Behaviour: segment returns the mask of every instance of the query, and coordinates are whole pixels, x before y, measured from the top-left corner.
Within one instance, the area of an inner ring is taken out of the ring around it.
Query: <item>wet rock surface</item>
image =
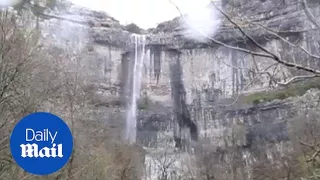
[[[154,164],[157,152],[169,151],[169,157],[183,165],[183,160],[193,157],[200,158],[198,154],[206,149],[210,149],[217,159],[217,163],[224,162],[228,163],[231,156],[235,154],[239,160],[236,168],[241,169],[246,168],[259,158],[265,158],[271,161],[276,160],[285,151],[290,151],[290,123],[294,117],[303,114],[306,109],[315,109],[317,90],[311,90],[299,97],[293,97],[255,104],[246,102],[240,94],[250,94],[263,90],[267,93],[273,88],[267,73],[258,77],[262,70],[271,74],[277,81],[284,82],[294,76],[302,73],[298,70],[277,64],[273,60],[262,57],[257,57],[225,47],[211,41],[205,42],[198,42],[184,38],[184,30],[181,25],[181,17],[174,20],[162,23],[156,28],[148,31],[146,38],[146,53],[143,68],[141,95],[149,100],[139,105],[137,142],[143,144],[149,153],[146,159],[146,163]],[[137,27],[123,26],[108,14],[70,5],[70,9],[60,12],[49,12],[50,19],[41,24],[46,28],[44,40],[48,46],[59,48],[50,54],[57,55],[67,51],[64,47],[68,47],[72,55],[81,55],[85,74],[92,80],[87,84],[94,84],[93,89],[95,94],[98,113],[103,121],[111,114],[115,117],[108,123],[115,127],[124,126],[124,118],[125,108],[122,101],[126,98],[123,93],[123,86],[128,80],[127,73],[134,59],[133,42],[131,37],[132,33],[146,33]],[[311,51],[316,54],[319,50],[315,44],[310,42],[310,35],[319,33],[312,30],[305,34],[306,29],[314,28],[306,16],[301,4],[297,0],[291,1],[285,0],[281,1],[271,0],[262,1],[236,0],[231,2],[223,0],[222,9],[230,14],[235,21],[251,21],[243,24],[239,24],[246,34],[252,37],[264,47],[289,62],[294,62],[310,67],[320,67],[319,60],[310,58],[300,50],[292,48],[263,27],[256,24],[262,24],[268,28],[276,28],[279,34],[291,42],[295,42],[304,47],[313,47]],[[223,17],[223,22],[213,38],[223,43],[248,49],[253,51],[262,52],[253,44],[235,27]],[[62,31],[61,24],[65,26],[69,34],[79,34],[79,36],[66,36],[66,41],[60,41],[55,38],[52,32]],[[309,7],[317,18],[320,14],[318,1],[310,1]],[[152,173],[157,175],[157,168],[153,167]],[[244,179],[249,178],[250,174],[243,174]]]

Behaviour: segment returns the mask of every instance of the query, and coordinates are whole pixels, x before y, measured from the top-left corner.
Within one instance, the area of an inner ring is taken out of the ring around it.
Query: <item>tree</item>
[[[1,84],[0,85],[0,115],[1,113],[0,130],[1,134],[0,139],[0,158],[1,170],[0,177],[6,179],[6,177],[10,177],[11,172],[13,176],[17,176],[20,174],[14,174],[13,162],[8,152],[8,146],[10,131],[17,120],[30,113],[35,111],[47,97],[51,90],[50,88],[46,90],[46,85],[41,89],[41,93],[36,95],[39,89],[32,85],[33,81],[41,71],[32,68],[43,55],[38,45],[40,35],[38,30],[29,26],[34,21],[26,16],[22,18],[12,11],[7,9],[0,12],[0,63]],[[39,62],[38,66],[41,68],[43,64]],[[43,85],[40,81],[37,86],[41,86]]]
[[[286,38],[282,35],[282,32],[278,30],[274,30],[262,25],[261,23],[252,22],[245,17],[241,18],[237,17],[237,20],[233,20],[229,14],[225,12],[219,7],[216,5],[215,1],[211,0],[211,4],[216,10],[220,12],[227,22],[231,23],[232,26],[238,30],[239,30],[243,37],[256,46],[261,52],[252,51],[252,50],[244,48],[233,46],[214,39],[214,37],[209,37],[207,36],[199,30],[195,28],[190,26],[190,27],[204,36],[209,40],[216,44],[241,52],[253,55],[254,56],[268,58],[280,64],[290,68],[294,68],[298,70],[302,70],[306,72],[312,73],[312,75],[294,77],[289,81],[282,84],[288,84],[295,80],[303,78],[308,78],[312,77],[319,76],[320,70],[309,67],[296,63],[290,62],[286,59],[283,59],[279,56],[264,47],[256,40],[247,33],[239,24],[249,24],[255,26],[261,27],[268,33],[269,33],[290,46],[295,49],[297,49],[303,53],[305,53],[307,58],[315,58],[319,60],[320,56],[313,54],[308,50],[300,45],[295,44],[285,39]],[[311,22],[317,26],[317,22],[309,9],[306,1],[303,1],[304,8],[307,15]],[[169,0],[177,9],[180,13],[182,20],[186,21],[184,16],[181,12],[179,7],[170,0]],[[275,81],[276,83],[280,82]]]
[[[84,49],[76,49],[73,43],[77,44],[75,40],[66,43],[64,48],[43,44],[43,38],[41,32],[40,19],[46,15],[36,16],[40,14],[28,10],[29,4],[24,4],[22,9],[19,9],[19,13],[9,8],[1,11],[0,22],[0,140],[0,179],[70,179],[101,179],[112,180],[136,178],[141,176],[141,161],[143,152],[140,147],[128,146],[114,138],[114,134],[118,129],[112,131],[108,124],[95,115],[97,111],[96,102],[92,103],[96,89],[88,90],[88,69],[81,65]],[[73,133],[74,139],[74,152],[70,161],[61,171],[47,177],[37,177],[22,171],[14,162],[9,152],[9,137],[14,124],[23,117],[35,111],[47,111],[58,115],[66,121]],[[104,104],[111,104],[109,101]]]

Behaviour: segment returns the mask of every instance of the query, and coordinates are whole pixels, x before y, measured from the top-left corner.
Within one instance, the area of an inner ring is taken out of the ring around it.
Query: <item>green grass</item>
[[[149,103],[149,98],[148,97],[144,97],[140,99],[137,104],[137,108],[140,110],[144,110],[148,109]]]
[[[309,89],[316,88],[320,89],[320,78],[313,78],[313,79],[292,85],[288,87],[282,89],[265,92],[259,92],[248,95],[244,97],[244,99],[245,103],[252,104],[258,104],[262,102],[266,102],[271,101],[277,99],[285,99],[290,97],[301,96],[305,94]]]
[[[138,109],[140,110],[144,110],[148,109],[148,104],[146,103],[138,103]]]

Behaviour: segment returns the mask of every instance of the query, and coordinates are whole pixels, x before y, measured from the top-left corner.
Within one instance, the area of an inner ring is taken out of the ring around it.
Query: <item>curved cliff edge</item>
[[[131,24],[126,27],[122,25],[115,19],[106,13],[92,10],[74,5],[68,3],[68,10],[46,12],[44,16],[54,19],[64,20],[85,25],[89,27],[93,39],[96,43],[121,47],[125,47],[132,43],[130,40],[130,33],[147,34],[147,45],[160,45],[168,48],[183,49],[188,49],[212,47],[219,45],[211,40],[204,42],[192,40],[185,36],[184,18],[176,18],[170,21],[161,23],[154,29],[144,30]],[[227,3],[222,3],[221,10],[225,11],[231,18],[238,15],[233,21],[242,28],[245,33],[259,42],[264,43],[275,37],[274,33],[283,37],[296,36],[304,33],[307,29],[312,28],[311,23],[308,23],[308,18],[305,13],[304,9],[301,4],[294,1],[287,2],[269,1],[262,2],[256,1],[247,1],[242,1],[241,6],[232,5]],[[229,21],[224,15],[220,14],[222,22],[212,39],[220,42],[234,45],[237,44],[246,44],[248,38],[244,37],[237,27]],[[310,11],[316,11],[319,3],[315,2],[310,2]],[[209,7],[214,11],[218,11],[213,7]],[[276,28],[277,32],[269,30]],[[237,17],[244,17],[239,19]]]
[[[65,52],[63,44],[70,42],[74,43],[66,47],[80,50],[74,53],[81,57],[81,65],[86,68],[86,74],[96,91],[96,109],[101,110],[101,120],[111,115],[124,113],[124,106],[122,100],[126,96],[123,92],[131,70],[135,52],[131,35],[134,33],[147,35],[144,44],[139,44],[147,53],[146,62],[143,66],[141,82],[141,97],[138,101],[138,112],[137,141],[145,147],[149,153],[146,157],[146,167],[152,168],[151,176],[161,173],[154,165],[156,160],[163,158],[172,160],[173,164],[188,165],[183,161],[196,155],[199,151],[210,147],[213,152],[209,158],[217,158],[212,162],[230,164],[229,159],[236,156],[241,164],[237,168],[242,169],[246,168],[259,158],[265,158],[273,162],[280,159],[285,150],[290,150],[290,132],[297,117],[301,119],[306,112],[319,110],[316,97],[319,93],[320,81],[317,77],[306,81],[290,83],[293,77],[311,74],[294,66],[289,66],[264,56],[265,52],[250,40],[249,36],[262,47],[280,57],[283,61],[314,69],[320,69],[320,60],[310,54],[320,54],[318,46],[315,42],[320,40],[319,32],[308,16],[302,4],[297,0],[267,0],[263,1],[235,0],[232,4],[222,0],[221,9],[226,12],[237,25],[232,24],[226,17],[222,16],[222,23],[211,40],[203,42],[191,40],[185,36],[181,18],[176,18],[171,21],[161,23],[155,29],[143,30],[134,25],[124,26],[107,14],[72,5],[67,10],[46,12],[46,20],[41,23],[45,29],[43,43],[52,47],[60,48],[60,52]],[[308,8],[316,18],[320,17],[320,1],[310,1]],[[121,116],[116,116],[110,126],[119,126]],[[256,57],[251,51],[264,55]],[[239,47],[247,50],[247,52],[239,51]],[[246,174],[244,179],[249,179],[250,174]],[[161,158],[161,150],[166,157]],[[303,49],[310,50],[309,55]],[[67,40],[62,42],[61,38]]]

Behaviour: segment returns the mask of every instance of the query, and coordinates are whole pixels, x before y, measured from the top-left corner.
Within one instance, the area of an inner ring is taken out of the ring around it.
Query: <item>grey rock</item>
[[[241,163],[238,167],[243,168],[260,158],[267,156],[271,162],[277,159],[285,152],[278,147],[290,147],[290,139],[289,135],[291,119],[302,114],[305,109],[315,109],[317,90],[311,90],[301,97],[294,97],[283,100],[276,100],[255,105],[244,103],[241,95],[237,100],[238,94],[250,94],[261,90],[267,91],[273,88],[268,75],[263,75],[255,81],[252,80],[264,69],[277,80],[283,82],[296,75],[306,74],[298,70],[280,65],[275,65],[273,60],[262,57],[253,57],[249,54],[221,46],[211,41],[201,42],[188,39],[184,36],[184,28],[181,24],[182,19],[178,18],[162,23],[156,28],[147,30],[148,33],[138,27],[132,28],[123,26],[107,14],[72,5],[68,10],[61,12],[48,12],[49,19],[41,24],[45,27],[44,44],[50,47],[50,54],[58,55],[64,52],[65,47],[70,48],[74,53],[82,57],[81,63],[90,82],[94,84],[100,117],[105,119],[112,110],[106,111],[106,106],[117,106],[112,108],[120,108],[111,115],[123,118],[119,121],[113,120],[111,124],[124,124],[122,101],[125,97],[123,85],[128,81],[128,73],[132,66],[134,58],[134,49],[132,33],[146,35],[145,48],[145,62],[143,66],[141,94],[145,93],[152,103],[147,109],[140,109],[138,119],[138,142],[144,145],[151,155],[147,158],[148,163],[156,159],[153,155],[166,149],[171,152],[170,157],[178,156],[175,160],[183,165],[182,160],[186,159],[209,147],[213,150],[217,157],[227,154],[225,159],[220,161],[227,161],[231,151],[237,150]],[[314,26],[307,19],[299,1],[283,1],[269,0],[263,1],[238,0],[234,1],[223,1],[222,9],[231,14],[235,18],[245,18],[249,21],[262,24],[270,28],[277,29],[283,38],[309,49],[314,54],[319,54],[318,38],[311,42],[311,38],[319,37],[316,30],[305,32]],[[249,24],[242,24],[243,30],[265,48],[278,55],[284,60],[315,68],[320,68],[319,59],[310,58],[300,50],[292,47],[261,27]],[[257,47],[246,38],[223,17],[222,24],[212,38],[223,43],[263,53]],[[318,1],[310,1],[310,8],[316,17],[320,16],[319,5]],[[191,138],[193,125],[196,125],[198,138]],[[73,43],[72,47],[63,45],[62,39]],[[55,28],[62,24],[69,30],[58,29],[59,34]],[[111,88],[114,92],[108,92]]]

